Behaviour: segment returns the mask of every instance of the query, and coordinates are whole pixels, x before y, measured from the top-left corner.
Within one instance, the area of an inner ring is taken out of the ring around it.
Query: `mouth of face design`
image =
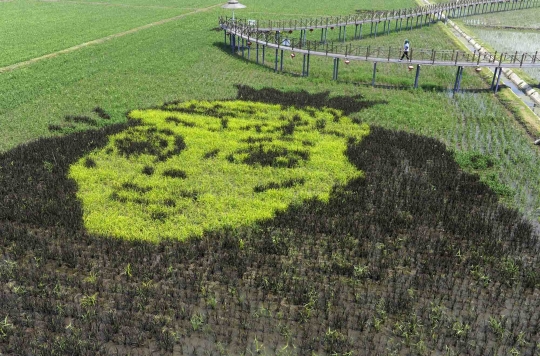
[[[242,101],[192,101],[184,103],[168,104],[159,109],[137,110],[131,112],[128,117],[137,124],[110,138],[107,146],[84,157],[70,168],[70,177],[78,183],[78,198],[82,202],[84,223],[90,232],[122,238],[155,241],[166,239],[184,240],[190,237],[200,236],[206,231],[249,224],[273,217],[276,212],[311,198],[327,200],[334,186],[360,176],[361,172],[349,163],[344,153],[350,140],[359,140],[370,132],[368,127],[354,122],[336,109],[297,108]]]

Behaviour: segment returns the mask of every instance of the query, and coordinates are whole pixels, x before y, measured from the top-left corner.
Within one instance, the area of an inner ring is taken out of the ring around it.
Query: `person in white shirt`
[[[410,60],[409,55],[410,45],[409,40],[406,39],[404,43],[403,49],[403,53],[400,59],[401,62],[405,56],[408,60]]]

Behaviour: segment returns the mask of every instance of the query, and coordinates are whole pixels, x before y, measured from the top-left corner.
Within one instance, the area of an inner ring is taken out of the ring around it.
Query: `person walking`
[[[409,40],[406,39],[403,46],[403,53],[399,61],[401,62],[405,56],[410,62],[409,54],[410,46]]]

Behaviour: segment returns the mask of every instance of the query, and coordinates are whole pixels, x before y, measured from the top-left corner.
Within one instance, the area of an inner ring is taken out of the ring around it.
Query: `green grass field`
[[[182,8],[150,8],[115,6],[101,6],[76,2],[45,2],[21,0],[0,4],[2,14],[0,45],[3,48],[7,49],[0,54],[0,67],[16,63],[113,34],[131,29],[138,26],[168,18],[190,11],[190,9]]]

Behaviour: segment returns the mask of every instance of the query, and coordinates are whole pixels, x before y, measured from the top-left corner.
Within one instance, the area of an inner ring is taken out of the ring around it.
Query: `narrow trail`
[[[199,13],[208,11],[222,5],[222,2],[208,7],[197,9],[193,11],[170,18],[151,23],[118,33],[70,47],[62,50],[51,53],[7,66],[3,67],[0,67],[0,74],[3,73],[13,71],[20,68],[25,67],[40,61],[56,57],[60,55],[70,53],[89,46],[101,44],[107,41],[122,37],[131,34],[160,25],[179,20],[185,17]]]

